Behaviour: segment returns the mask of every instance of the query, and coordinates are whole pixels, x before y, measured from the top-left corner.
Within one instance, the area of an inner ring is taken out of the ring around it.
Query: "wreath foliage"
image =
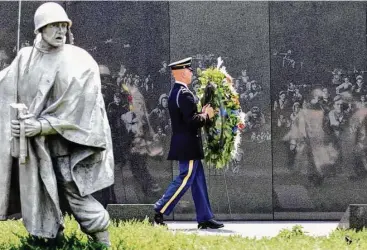
[[[214,110],[215,114],[210,125],[205,127],[206,137],[204,141],[205,162],[211,166],[213,166],[218,169],[221,169],[227,165],[236,155],[240,143],[241,137],[240,132],[245,128],[244,118],[244,114],[241,110],[239,99],[239,95],[233,86],[231,82],[227,80],[226,75],[217,68],[212,67],[202,71],[198,69],[198,82],[197,95],[199,99],[198,106],[200,111],[205,104],[210,103]]]

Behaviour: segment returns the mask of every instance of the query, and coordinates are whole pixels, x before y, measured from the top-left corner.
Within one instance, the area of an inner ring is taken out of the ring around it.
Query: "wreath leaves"
[[[197,97],[201,100],[198,104],[200,110],[203,106],[208,103],[212,106],[216,113],[210,125],[205,127],[206,139],[204,142],[205,156],[205,162],[211,166],[213,166],[218,169],[224,168],[236,155],[238,147],[240,143],[240,132],[244,127],[244,119],[239,100],[239,95],[233,87],[231,83],[226,80],[228,77],[217,68],[212,67],[203,71],[198,70],[198,82]]]

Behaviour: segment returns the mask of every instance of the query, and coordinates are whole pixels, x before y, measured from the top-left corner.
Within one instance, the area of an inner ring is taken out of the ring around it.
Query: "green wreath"
[[[199,99],[198,107],[200,111],[205,104],[210,103],[216,113],[212,120],[211,124],[205,127],[206,139],[203,143],[204,147],[205,162],[211,166],[213,166],[217,169],[221,169],[227,165],[236,155],[240,143],[241,137],[240,132],[245,128],[244,118],[244,114],[241,110],[238,94],[232,85],[232,82],[227,80],[229,77],[217,68],[212,67],[202,71],[198,68],[198,82],[197,95]]]

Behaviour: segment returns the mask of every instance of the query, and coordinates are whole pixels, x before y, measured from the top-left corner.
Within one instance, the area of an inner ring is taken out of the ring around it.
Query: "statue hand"
[[[11,123],[11,136],[14,137],[20,137],[20,122],[17,120],[12,120]]]
[[[32,137],[37,135],[41,133],[41,128],[42,130],[41,123],[41,122],[34,118],[28,118],[30,119],[26,119],[24,123],[25,123],[25,133],[26,137]]]

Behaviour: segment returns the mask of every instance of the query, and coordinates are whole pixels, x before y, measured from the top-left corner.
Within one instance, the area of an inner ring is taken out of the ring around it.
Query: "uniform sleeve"
[[[192,127],[195,128],[200,128],[204,126],[209,120],[209,119],[205,114],[197,112],[197,107],[195,102],[194,97],[189,91],[183,90],[182,90],[179,96],[179,97],[178,101],[181,112],[182,112],[184,121]]]

